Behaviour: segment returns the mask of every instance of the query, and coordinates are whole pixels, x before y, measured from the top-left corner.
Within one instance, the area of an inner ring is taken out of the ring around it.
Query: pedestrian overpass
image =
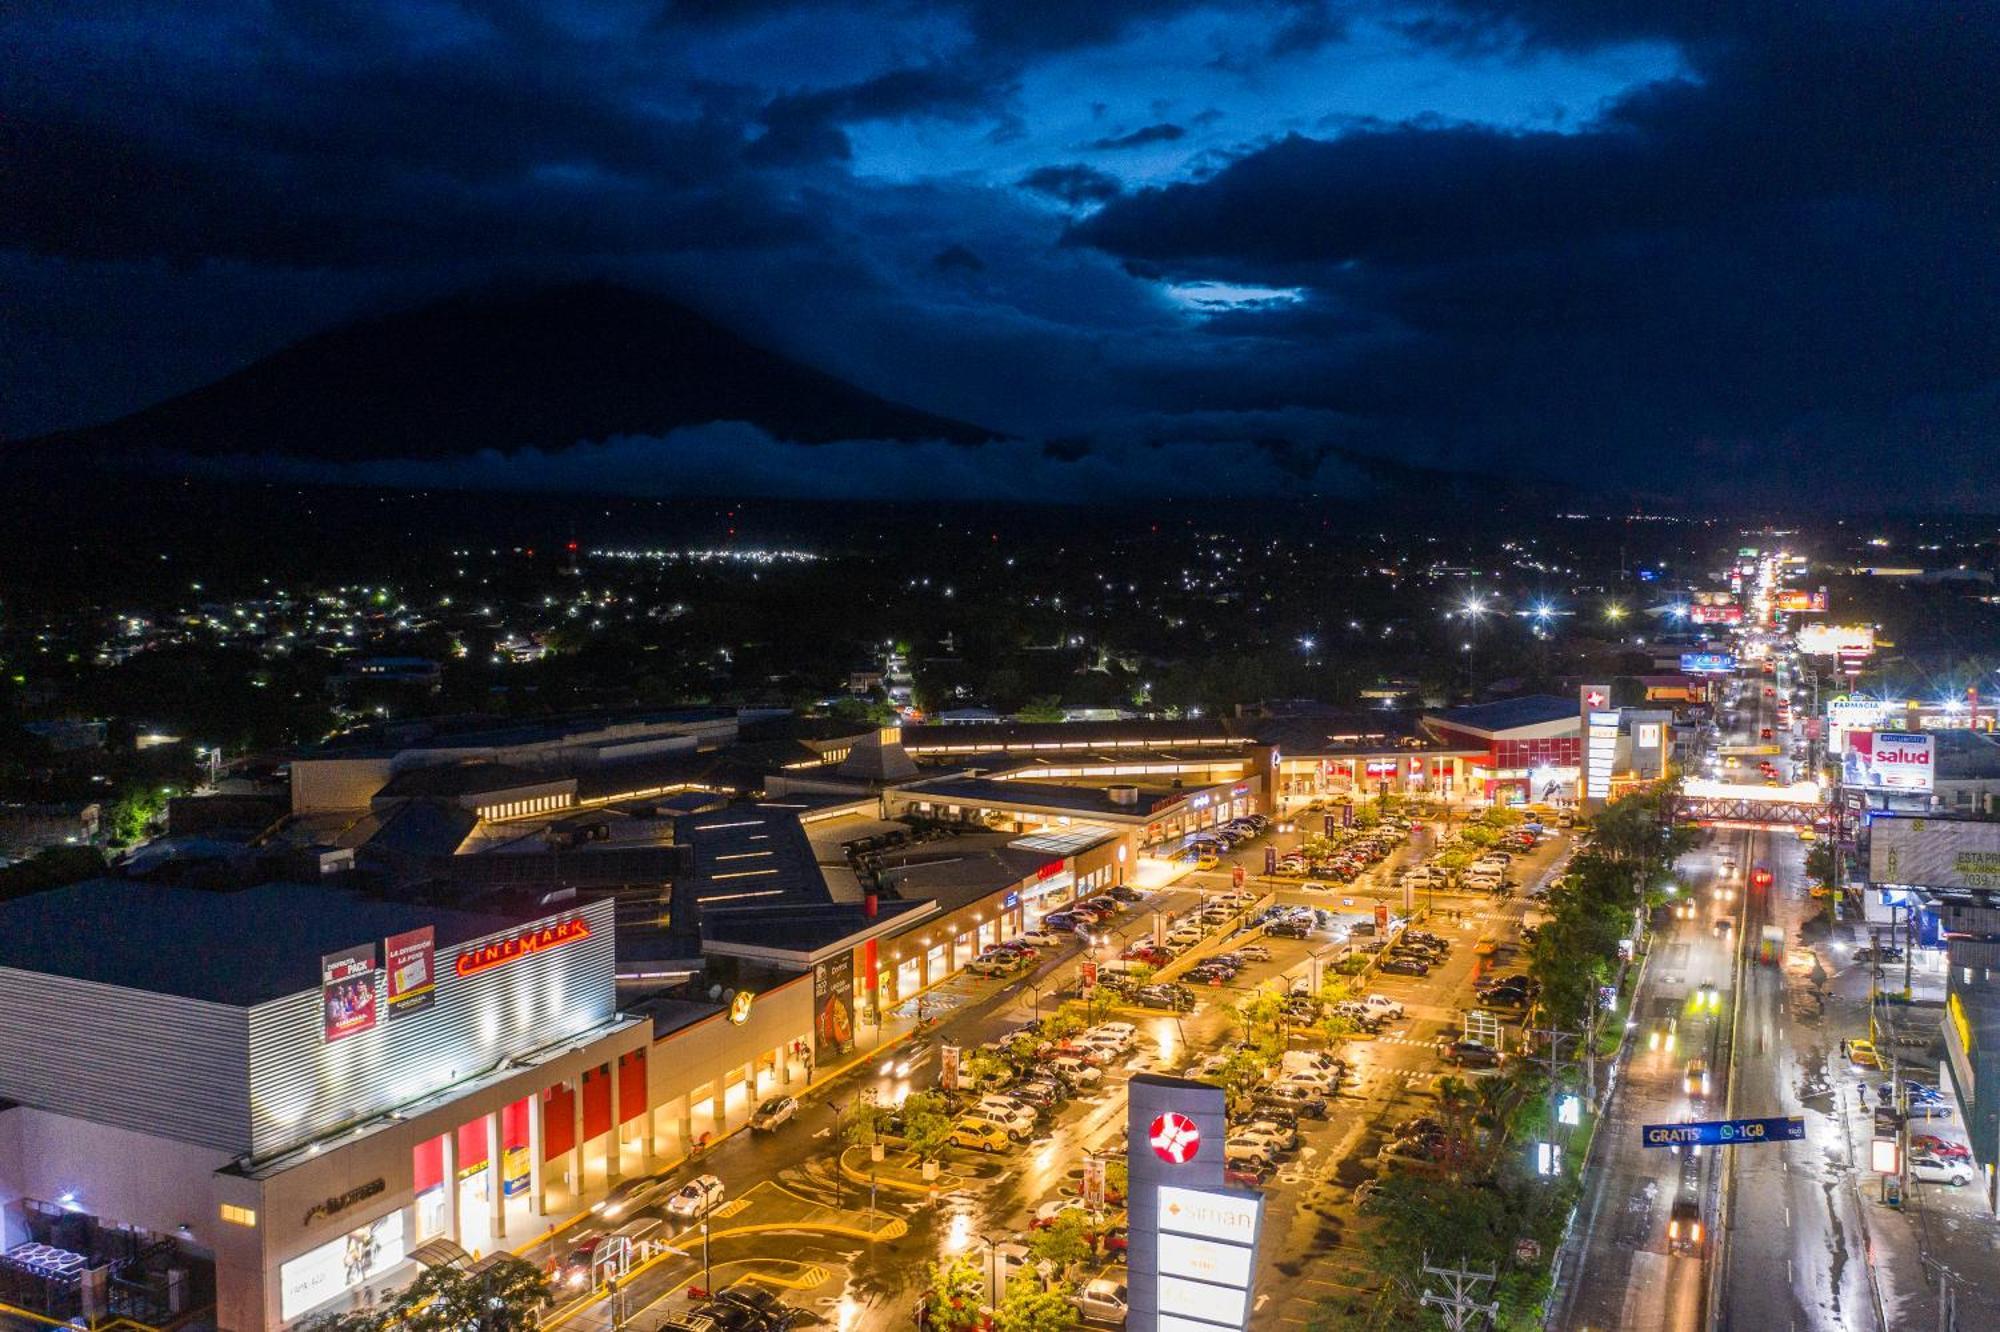
[[[1705,779],[1687,779],[1682,782],[1675,814],[1676,821],[1700,825],[1775,830],[1795,830],[1817,825],[1830,818],[1831,808],[1827,790],[1814,781],[1798,782],[1785,786],[1725,782]]]

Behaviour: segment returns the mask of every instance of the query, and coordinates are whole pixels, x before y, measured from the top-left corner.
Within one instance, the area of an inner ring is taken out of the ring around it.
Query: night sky
[[[1000,0],[846,5],[759,0],[630,3],[14,0],[0,20],[0,436],[100,421],[196,385],[328,323],[497,280],[610,277],[679,297],[760,341],[891,398],[1018,435],[1025,442],[954,466],[949,484],[972,493],[1043,458],[1034,486],[1063,486],[1062,466],[1094,454],[1105,483],[1159,444],[1202,451],[1159,489],[1239,466],[1253,489],[1287,482],[1267,446],[1329,443],[1415,461],[1680,493],[1987,506],[2000,432],[2000,5],[1599,0],[1463,0],[1407,5]]]

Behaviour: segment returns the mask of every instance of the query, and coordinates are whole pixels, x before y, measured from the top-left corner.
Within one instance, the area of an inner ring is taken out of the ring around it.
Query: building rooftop
[[[414,767],[396,774],[376,795],[376,799],[421,798],[453,799],[464,796],[550,783],[565,780],[561,774],[542,773],[507,764],[475,761]]]
[[[1187,790],[1155,786],[1137,787],[1137,803],[1123,804],[1113,800],[1108,787],[979,778],[936,778],[913,783],[902,789],[906,794],[935,801],[957,801],[989,807],[1055,809],[1088,816],[1138,820],[1151,815],[1162,802],[1171,802],[1191,793]]]
[[[508,928],[514,918],[372,899],[317,884],[271,883],[239,892],[219,892],[117,879],[96,879],[0,902],[0,966],[244,1008],[319,986],[321,957],[425,925],[434,927],[439,950]]]
[[[1496,732],[1563,721],[1579,722],[1581,714],[1578,699],[1553,695],[1528,695],[1522,697],[1464,706],[1426,714],[1426,720],[1451,727],[1475,731]]]

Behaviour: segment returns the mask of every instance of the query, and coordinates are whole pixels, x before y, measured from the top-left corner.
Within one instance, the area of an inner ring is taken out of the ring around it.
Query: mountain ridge
[[[812,445],[842,439],[931,440],[971,446],[1004,438],[1000,433],[896,403],[762,347],[669,298],[602,281],[557,286],[462,293],[410,309],[357,319],[308,336],[212,382],[111,421],[13,441],[11,451],[81,450],[97,455],[176,454],[210,457],[271,454],[340,462],[446,458],[490,450],[555,449],[622,436],[652,436],[717,421],[745,421],[779,438]]]

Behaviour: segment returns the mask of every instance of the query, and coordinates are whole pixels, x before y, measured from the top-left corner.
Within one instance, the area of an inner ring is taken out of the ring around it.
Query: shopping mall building
[[[212,1303],[221,1329],[267,1329],[350,1302],[362,1287],[397,1283],[424,1254],[488,1253],[536,1235],[588,1194],[649,1161],[648,1020],[619,1015],[615,1001],[611,904],[598,901],[519,920],[360,898],[320,885],[271,884],[230,894],[107,879],[28,896],[0,906],[0,1270],[6,1301],[87,1316],[122,1312],[153,1322]]]

